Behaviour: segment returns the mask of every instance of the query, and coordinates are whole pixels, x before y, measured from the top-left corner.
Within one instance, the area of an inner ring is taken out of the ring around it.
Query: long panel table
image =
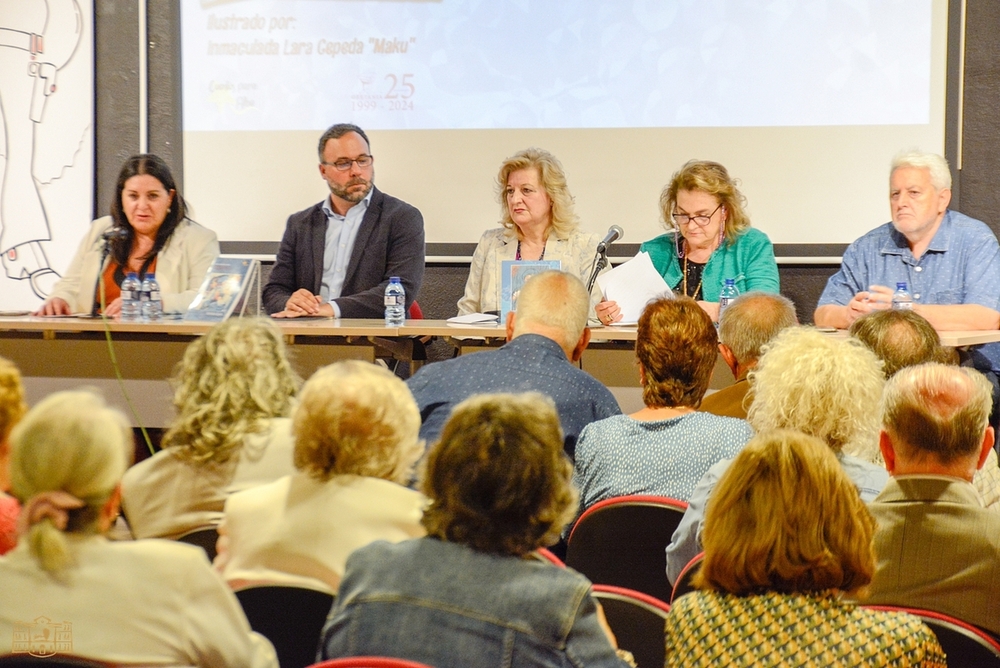
[[[212,324],[166,320],[154,324],[107,322],[97,319],[19,317],[0,317],[0,355],[12,360],[21,368],[32,404],[51,391],[87,385],[99,388],[110,402],[127,410],[129,399],[135,407],[139,422],[147,426],[163,426],[172,419],[171,390],[167,381],[190,341],[207,331]],[[379,320],[292,319],[274,321],[283,332],[294,368],[305,379],[317,368],[341,359],[375,360],[376,355],[388,352],[402,358],[411,358],[421,337],[446,337],[465,351],[502,344],[506,335],[503,326],[460,325],[434,320],[410,320],[400,327],[387,327]],[[634,359],[635,327],[593,327],[592,341],[580,365],[612,389],[626,408],[639,402],[638,375]],[[970,332],[940,332],[944,345],[963,346],[1000,341],[1000,331],[978,331]],[[107,340],[109,332],[115,356],[124,381],[124,393],[117,382]],[[715,387],[723,386],[731,380],[723,367]]]

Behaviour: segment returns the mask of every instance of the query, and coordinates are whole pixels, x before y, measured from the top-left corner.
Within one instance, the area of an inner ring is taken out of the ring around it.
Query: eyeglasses
[[[719,206],[708,215],[697,215],[693,216],[686,214],[681,214],[675,213],[671,216],[675,223],[680,226],[685,226],[692,222],[699,227],[703,227],[708,225],[713,215],[724,205],[720,203]]]
[[[326,162],[322,162],[323,165],[331,166],[340,171],[346,171],[350,169],[354,163],[357,163],[358,167],[363,169],[369,167],[373,162],[373,156],[369,155],[362,155],[355,159],[341,159],[332,163]]]

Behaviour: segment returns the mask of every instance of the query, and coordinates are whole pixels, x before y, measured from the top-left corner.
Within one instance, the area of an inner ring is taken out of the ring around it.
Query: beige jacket
[[[475,250],[464,295],[457,304],[459,315],[492,311],[499,311],[501,302],[501,269],[503,260],[515,260],[517,248],[517,239],[513,232],[507,231],[503,227],[489,230],[483,234]],[[544,260],[561,260],[561,269],[577,276],[585,283],[589,279],[600,235],[576,231],[567,239],[549,238],[546,244]]]
[[[161,289],[164,313],[184,313],[193,300],[210,267],[220,252],[219,244],[215,233],[186,218],[178,226],[157,257],[156,277]],[[55,286],[50,297],[57,297],[65,300],[73,313],[90,313],[95,299],[95,290],[101,269],[100,263],[103,245],[102,234],[112,226],[112,217],[106,216],[94,221],[62,278]]]

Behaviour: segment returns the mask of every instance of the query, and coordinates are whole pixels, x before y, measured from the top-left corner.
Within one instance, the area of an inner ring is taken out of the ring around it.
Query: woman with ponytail
[[[252,633],[236,599],[209,566],[200,548],[166,541],[110,542],[105,536],[117,516],[120,497],[120,479],[130,461],[133,447],[131,431],[125,417],[90,392],[77,391],[53,393],[30,411],[11,433],[11,489],[22,505],[18,546],[0,561],[0,654],[12,653],[16,641],[22,637],[50,639],[30,650],[73,654],[117,664],[277,666],[273,649],[266,640]]]

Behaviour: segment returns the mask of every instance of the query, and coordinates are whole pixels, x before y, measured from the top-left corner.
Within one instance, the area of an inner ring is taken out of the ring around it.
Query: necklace
[[[516,255],[515,260],[520,261],[522,260],[521,251],[521,242],[519,239],[516,251]],[[543,261],[545,253],[546,246],[544,244],[541,254],[537,261]]]
[[[693,293],[689,294],[688,291],[688,257],[686,253],[684,255],[683,280],[683,292],[685,296],[689,296],[693,299],[697,300],[697,297],[702,288],[704,272],[704,267],[699,276],[699,281]]]

